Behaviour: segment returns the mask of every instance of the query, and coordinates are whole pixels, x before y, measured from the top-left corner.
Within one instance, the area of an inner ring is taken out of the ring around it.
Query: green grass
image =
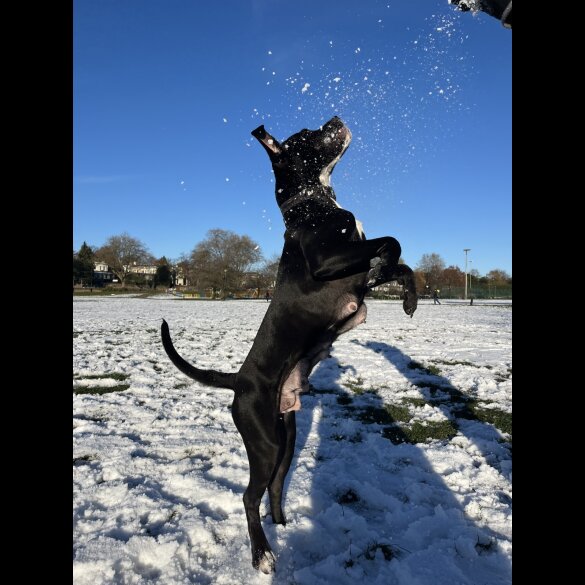
[[[405,404],[411,405],[417,407],[422,407],[425,405],[429,403],[430,402],[422,398],[408,397],[407,398],[403,398],[401,402]]]
[[[365,390],[364,391],[363,383],[363,379],[358,377],[357,379],[348,381],[343,385],[345,386],[350,390],[356,394],[359,395],[363,394]]]
[[[126,390],[130,387],[130,384],[121,384],[114,386],[106,386],[80,387],[73,388],[73,394],[95,394],[100,395],[113,392],[120,392]]]
[[[411,425],[396,425],[384,428],[382,435],[395,444],[407,442],[412,444],[423,443],[432,440],[451,440],[457,433],[457,427],[455,423],[447,420],[448,421],[430,422],[425,425],[419,422],[415,422]]]
[[[440,375],[441,371],[440,369],[433,365],[425,366],[419,362],[412,360],[406,365],[410,369],[414,369],[419,370],[429,375]]]
[[[94,461],[99,460],[98,459],[97,455],[91,454],[87,454],[89,455],[80,456],[82,457],[73,458],[73,465],[78,465],[90,463]]]
[[[356,409],[356,418],[366,424],[392,424],[397,421],[406,422],[410,421],[412,417],[408,408],[404,406],[400,406],[391,404],[386,404],[382,406],[368,406],[364,408]]]
[[[499,430],[504,433],[512,435],[512,414],[498,409],[485,409],[478,407],[474,410],[478,419],[482,422],[491,423]]]
[[[376,389],[366,388],[364,387],[364,383],[362,378],[359,377],[354,380],[350,380],[342,384],[357,395],[362,395],[368,393],[376,394],[378,393]]]
[[[448,420],[444,421],[434,422],[429,422],[425,425],[419,422],[413,423],[411,427],[404,430],[409,438],[409,442],[414,443],[420,443],[435,439],[438,440],[451,440],[457,433],[457,429],[454,422]]]
[[[117,372],[111,372],[113,373],[94,374],[86,375],[80,376],[82,375],[74,375],[74,379],[112,379],[120,381],[126,380],[131,375]]]
[[[481,367],[474,364],[468,361],[460,360],[450,360],[436,359],[432,359],[433,362],[438,364],[451,365],[462,365],[474,367]],[[491,366],[484,366],[486,367],[490,367],[491,369]]]

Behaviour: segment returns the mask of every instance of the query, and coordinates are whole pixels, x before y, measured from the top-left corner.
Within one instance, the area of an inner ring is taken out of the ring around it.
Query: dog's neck
[[[307,214],[317,208],[333,210],[340,207],[336,200],[335,193],[331,187],[320,184],[304,185],[294,189],[279,187],[277,182],[276,193],[277,202],[281,211],[286,227],[289,228],[298,223],[307,219]]]

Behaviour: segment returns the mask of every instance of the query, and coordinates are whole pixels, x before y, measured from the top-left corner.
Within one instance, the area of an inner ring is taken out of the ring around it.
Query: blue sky
[[[281,253],[284,227],[274,196],[274,184],[267,155],[249,132],[261,124],[280,141],[303,128],[316,128],[336,114],[352,129],[353,142],[333,172],[332,181],[339,203],[363,222],[367,237],[392,235],[401,242],[404,260],[414,268],[424,253],[438,252],[446,262],[464,268],[464,248],[470,248],[468,268],[484,274],[495,267],[511,272],[511,32],[486,14],[459,13],[445,0],[294,0],[224,0],[218,3],[187,0],[74,0],[74,200],[73,249],[78,249],[83,241],[98,247],[110,236],[126,232],[144,242],[153,255],[174,258],[191,251],[210,228],[223,228],[253,237],[266,257]]]

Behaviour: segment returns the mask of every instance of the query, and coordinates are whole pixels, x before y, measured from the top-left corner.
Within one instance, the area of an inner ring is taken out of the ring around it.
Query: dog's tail
[[[214,387],[223,388],[234,389],[236,374],[232,373],[227,374],[213,370],[202,370],[191,365],[180,356],[175,349],[172,343],[167,322],[163,319],[161,330],[162,343],[167,354],[173,363],[182,373],[203,384]]]

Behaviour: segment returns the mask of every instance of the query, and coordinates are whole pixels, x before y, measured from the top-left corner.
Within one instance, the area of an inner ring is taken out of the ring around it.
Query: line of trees
[[[453,265],[447,266],[441,256],[436,253],[423,254],[414,271],[419,295],[431,295],[434,290],[440,290],[443,296],[460,296],[461,291],[465,289],[465,273],[458,267]],[[500,296],[511,296],[512,278],[507,272],[501,269],[492,269],[486,274],[482,276],[477,269],[471,269],[468,273],[468,296],[482,296],[491,297],[498,296],[498,288]]]
[[[236,290],[242,288],[269,288],[273,286],[278,268],[279,256],[264,258],[259,245],[247,235],[239,235],[233,232],[216,228],[208,231],[204,239],[196,245],[189,254],[184,254],[174,260],[169,260],[164,256],[158,259],[152,255],[144,243],[126,233],[109,237],[102,247],[93,247],[84,242],[78,251],[73,251],[73,282],[88,286],[95,284],[94,275],[95,262],[102,262],[108,266],[122,286],[130,284],[146,284],[145,275],[132,271],[136,265],[156,266],[156,274],[148,283],[152,286],[174,286],[179,274],[188,280],[191,287],[198,290],[213,288],[214,294],[218,290]]]
[[[165,256],[155,259],[144,243],[126,233],[109,237],[101,247],[95,248],[84,242],[78,251],[73,253],[73,282],[88,285],[95,284],[93,278],[95,261],[106,263],[123,287],[128,284],[146,284],[145,275],[133,272],[132,267],[137,265],[156,266],[156,274],[147,282],[151,286],[175,286],[178,274],[183,276],[194,290],[213,289],[214,297],[217,290],[239,290],[247,288],[263,289],[271,288],[276,278],[279,260],[278,254],[268,258],[263,257],[260,247],[253,239],[246,235],[239,235],[231,231],[216,228],[208,231],[203,240],[196,244],[191,252],[169,261]],[[443,296],[459,296],[465,285],[465,273],[458,267],[453,265],[447,266],[441,256],[436,253],[424,253],[414,269],[419,295],[429,295],[438,288]],[[512,278],[505,270],[493,269],[483,276],[474,268],[468,272],[468,283],[471,294],[484,290],[484,296],[494,296],[499,288],[500,296],[511,295]]]

